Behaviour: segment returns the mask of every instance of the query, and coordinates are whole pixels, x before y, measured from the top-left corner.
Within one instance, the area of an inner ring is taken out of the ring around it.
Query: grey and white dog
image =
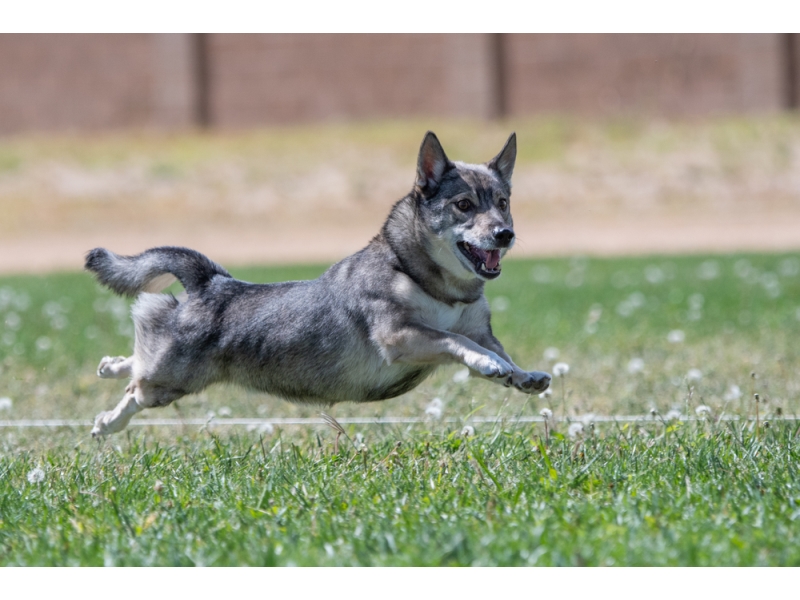
[[[101,378],[130,378],[124,397],[114,409],[98,414],[91,434],[101,436],[124,430],[132,416],[145,408],[165,406],[184,395],[201,391],[212,383],[230,382],[297,401],[329,405],[344,401],[367,402],[396,397],[414,388],[443,363],[462,363],[478,376],[529,393],[544,391],[551,381],[548,373],[524,371],[515,364],[492,333],[489,306],[484,294],[484,283],[501,275],[501,259],[512,246],[515,237],[510,209],[511,178],[516,158],[516,137],[513,133],[499,154],[485,165],[450,162],[436,136],[428,131],[420,147],[415,185],[410,193],[395,204],[381,230],[364,249],[334,265],[316,280],[257,285],[236,280],[222,267],[194,250],[178,247],[158,247],[127,258],[98,247],[87,254],[85,267],[103,284],[121,295],[137,296],[132,312],[136,332],[133,357],[104,357],[97,370]],[[159,293],[177,279],[187,292],[179,297]]]

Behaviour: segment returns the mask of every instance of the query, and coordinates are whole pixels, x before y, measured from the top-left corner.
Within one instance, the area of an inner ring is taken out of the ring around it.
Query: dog
[[[87,253],[85,268],[115,293],[137,298],[131,310],[135,329],[134,353],[129,357],[103,357],[96,372],[102,378],[130,378],[123,398],[113,410],[102,412],[95,419],[92,436],[105,436],[125,429],[132,416],[146,408],[161,407],[217,382],[230,382],[298,402],[332,405],[342,401],[369,402],[396,397],[416,387],[442,363],[464,364],[472,374],[526,393],[542,392],[550,385],[551,375],[538,371],[526,372],[515,364],[492,333],[484,284],[501,275],[501,260],[516,241],[510,209],[511,180],[516,158],[516,135],[512,133],[500,153],[486,164],[476,165],[450,161],[435,134],[428,131],[420,146],[415,183],[410,193],[394,205],[381,230],[365,248],[329,268],[317,280],[255,285],[235,279],[221,266],[196,251],[181,247],[156,247],[135,256],[120,256],[100,247]],[[186,291],[178,296],[160,293],[177,279]]]

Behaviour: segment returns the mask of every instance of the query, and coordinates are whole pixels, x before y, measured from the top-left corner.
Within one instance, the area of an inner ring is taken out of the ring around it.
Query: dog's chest
[[[462,319],[467,305],[463,303],[457,303],[450,305],[439,301],[430,296],[407,278],[404,277],[397,282],[395,289],[402,299],[407,307],[414,316],[415,321],[436,329],[445,330],[452,330]]]

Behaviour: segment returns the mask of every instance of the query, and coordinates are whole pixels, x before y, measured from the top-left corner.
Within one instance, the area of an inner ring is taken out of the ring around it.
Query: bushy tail
[[[135,256],[123,256],[117,255],[103,248],[97,248],[87,252],[85,268],[95,274],[99,282],[121,295],[134,296],[141,292],[159,292],[178,279],[189,294],[199,291],[216,275],[231,277],[225,269],[198,252],[184,247],[157,247]]]

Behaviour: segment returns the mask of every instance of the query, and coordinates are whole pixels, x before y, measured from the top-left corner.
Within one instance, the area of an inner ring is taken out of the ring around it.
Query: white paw
[[[100,436],[106,436],[115,433],[124,429],[128,422],[118,419],[114,420],[113,411],[103,411],[97,415],[91,433],[92,437],[96,438]]]
[[[101,378],[116,378],[118,370],[113,367],[125,361],[127,357],[120,356],[114,357],[104,356],[101,360],[97,369],[97,375]]]
[[[472,365],[468,366],[485,377],[492,378],[508,378],[513,372],[513,367],[509,363],[493,352],[487,352],[487,355],[479,355]]]

